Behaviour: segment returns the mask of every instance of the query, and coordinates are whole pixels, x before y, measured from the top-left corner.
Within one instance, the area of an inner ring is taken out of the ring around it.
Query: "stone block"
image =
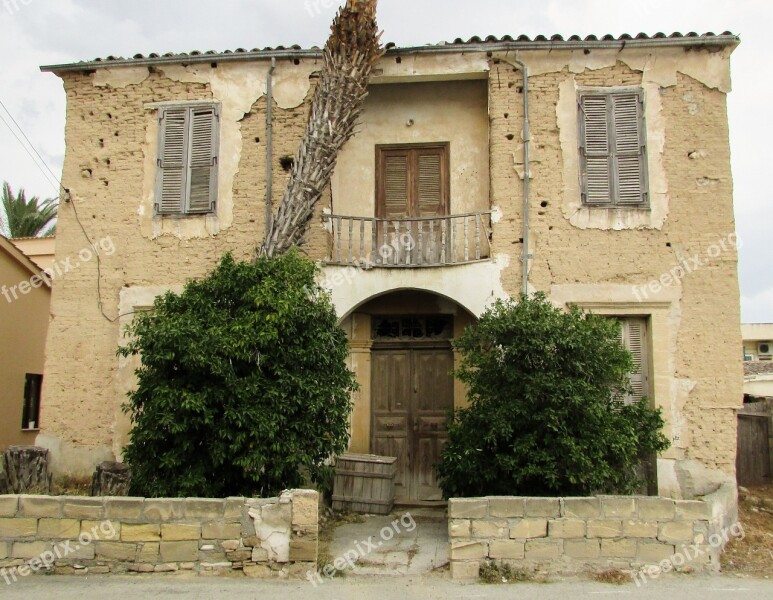
[[[260,547],[256,547],[252,549],[252,556],[251,558],[252,562],[268,562],[269,559],[268,552],[266,549]]]
[[[452,561],[459,560],[481,559],[486,558],[488,551],[488,544],[485,542],[461,541],[451,542],[451,550],[450,557]]]
[[[561,516],[569,518],[590,519],[595,518],[599,518],[601,514],[601,502],[599,498],[595,497],[587,497],[583,498],[580,497],[576,498],[566,498],[561,501]]]
[[[471,520],[467,519],[450,519],[448,530],[450,538],[456,537],[467,538],[471,536]]]
[[[226,499],[224,511],[224,519],[228,522],[240,521],[244,515],[246,510],[245,499],[244,497],[228,497]]]
[[[91,521],[85,520],[81,521],[81,526],[80,530],[81,534],[91,536],[102,541],[116,541],[120,539],[121,527],[121,523],[110,519],[103,521]]]
[[[638,515],[636,499],[631,497],[601,496],[600,499],[603,518],[624,518],[629,519],[636,518]]]
[[[31,559],[40,557],[40,555],[52,549],[52,542],[37,541],[32,542],[14,542],[12,545],[11,557],[19,559]]]
[[[527,560],[552,560],[558,558],[561,554],[561,542],[557,540],[527,540],[525,544],[525,556]]]
[[[60,539],[74,539],[78,538],[81,532],[81,524],[79,520],[71,519],[59,519],[43,518],[39,520],[37,537],[41,538]]]
[[[193,498],[187,498],[184,503],[185,518],[191,520],[213,520],[223,519],[225,512],[225,500],[220,500]]]
[[[154,566],[154,573],[163,573],[176,572],[180,570],[179,565],[172,563],[162,564]]]
[[[58,497],[23,495],[18,498],[19,503],[17,516],[23,517],[54,518],[60,518],[62,515],[62,500]]]
[[[669,560],[674,556],[675,548],[673,545],[653,542],[638,541],[637,561],[647,564],[657,564],[664,560]]]
[[[271,568],[265,565],[245,565],[243,569],[245,576],[256,579],[270,579],[273,575]]]
[[[676,522],[661,523],[659,527],[658,536],[658,540],[672,544],[691,544],[694,540],[693,522]]]
[[[177,562],[186,562],[199,560],[199,545],[197,541],[176,541],[174,542],[160,542],[159,554],[160,561],[164,563]]]
[[[637,554],[637,543],[635,540],[627,539],[601,539],[601,556],[612,558],[635,558]]]
[[[177,541],[198,541],[201,537],[201,525],[185,524],[161,524],[161,540],[170,542]]]
[[[104,499],[100,498],[65,498],[62,509],[62,513],[64,517],[79,519],[102,519],[104,516]]]
[[[36,536],[37,530],[38,520],[34,518],[0,518],[0,538],[11,539],[23,538]]]
[[[125,562],[134,562],[137,555],[137,544],[133,543],[109,542],[104,542],[100,541],[95,544],[96,558],[105,560]]]
[[[576,559],[594,559],[599,557],[600,549],[599,540],[569,539],[564,542],[564,554],[568,557]]]
[[[73,540],[67,549],[65,558],[69,560],[91,560],[95,559],[95,543],[83,544],[76,540]]]
[[[523,559],[525,555],[525,543],[523,542],[512,540],[492,540],[489,545],[489,557],[492,559]]]
[[[9,544],[5,542],[0,542],[0,560],[4,560],[8,558],[9,554]]]
[[[707,502],[686,500],[675,501],[675,509],[676,513],[675,518],[681,520],[707,520],[711,519],[711,507]]]
[[[609,538],[620,537],[622,534],[622,522],[619,520],[592,520],[587,522],[587,534],[588,538]]]
[[[156,523],[167,523],[178,520],[182,520],[185,516],[185,501],[177,499],[147,499],[143,502],[141,518],[144,522]]]
[[[480,572],[481,563],[478,561],[452,561],[450,566],[451,578],[455,580],[469,580],[478,579]]]
[[[655,538],[658,534],[658,525],[656,522],[652,522],[636,520],[623,521],[623,536],[635,538]]]
[[[558,538],[581,538],[585,537],[585,529],[586,531],[585,521],[577,519],[558,519],[549,521],[548,526],[548,536]]]
[[[240,547],[240,540],[225,540],[220,544],[224,551],[229,552],[234,551]]]
[[[156,567],[152,564],[135,564],[129,566],[128,569],[129,572],[146,573],[153,573]]]
[[[296,562],[302,562],[307,561],[312,562],[316,562],[318,553],[318,541],[312,541],[290,540],[290,560]]]
[[[318,493],[311,491],[295,490],[292,494],[292,526],[318,526],[318,517],[319,497]]]
[[[110,497],[105,499],[105,518],[116,521],[131,521],[140,520],[144,505],[144,499],[133,497]]]
[[[525,506],[524,498],[518,497],[493,497],[488,499],[489,505],[489,513],[491,517],[518,518],[524,516]]]
[[[202,539],[211,540],[223,540],[237,538],[241,537],[241,523],[233,523],[227,524],[222,521],[208,522],[202,526]]]
[[[10,495],[6,496],[0,496],[0,518],[8,518],[15,517],[19,508],[19,497],[15,495]]]
[[[139,549],[137,555],[137,562],[144,563],[157,563],[159,560],[159,548],[160,544],[157,542],[147,542],[139,544]]]
[[[449,518],[456,519],[469,519],[486,518],[488,511],[488,500],[476,498],[458,498],[449,500],[448,509]]]
[[[232,551],[226,552],[226,559],[231,562],[238,563],[251,560],[252,553],[252,549],[246,548],[242,548]]]
[[[511,521],[509,529],[510,538],[515,539],[542,538],[547,536],[547,519],[531,518],[524,518],[524,519]]]
[[[638,499],[639,507],[639,519],[643,521],[659,521],[672,520],[675,516],[675,501],[667,498],[653,497],[642,497]]]
[[[524,514],[528,517],[560,517],[560,502],[559,498],[525,498],[525,509]]]
[[[508,522],[505,520],[499,520],[477,519],[472,521],[472,538],[508,538]]]
[[[158,542],[161,538],[161,526],[158,524],[124,524],[121,533],[121,541],[128,542]]]

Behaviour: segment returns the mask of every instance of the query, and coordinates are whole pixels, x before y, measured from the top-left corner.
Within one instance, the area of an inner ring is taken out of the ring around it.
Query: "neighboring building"
[[[377,63],[358,134],[345,148],[307,239],[306,252],[324,264],[324,274],[351,345],[351,364],[360,384],[352,420],[352,451],[397,455],[400,499],[427,502],[440,497],[432,468],[443,446],[446,409],[465,404],[464,389],[447,374],[456,359],[450,342],[495,299],[542,290],[560,307],[571,303],[624,322],[624,341],[636,356],[635,395],[662,409],[672,447],[657,460],[657,487],[663,495],[688,495],[686,468],[699,462],[715,480],[732,479],[735,467],[736,411],[742,401],[739,300],[726,98],[730,88],[730,55],[740,40],[728,34],[585,38],[489,38],[404,49],[391,47]],[[268,163],[274,207],[281,198],[290,162],[301,140],[321,58],[321,50],[293,48],[141,57],[44,67],[63,79],[68,101],[63,183],[73,204],[60,205],[56,261],[78,255],[85,243],[73,206],[92,240],[110,237],[117,252],[63,274],[54,289],[40,444],[53,449],[56,471],[87,476],[97,462],[120,455],[131,426],[120,408],[133,384],[135,362],[115,358],[123,325],[158,294],[207,273],[227,250],[246,260],[263,238]],[[273,89],[273,148],[267,149],[267,89]]]
[[[49,237],[15,238],[9,240],[39,268],[45,270],[51,270],[54,265],[55,249],[55,237],[51,236]]]
[[[9,240],[0,235],[0,452],[11,445],[34,445],[39,426],[41,388],[44,370],[44,357],[49,318],[51,291],[49,280],[39,267],[26,256]]]
[[[745,396],[757,398],[773,397],[773,323],[756,323],[741,325],[743,344],[744,372],[744,382],[743,391]]]

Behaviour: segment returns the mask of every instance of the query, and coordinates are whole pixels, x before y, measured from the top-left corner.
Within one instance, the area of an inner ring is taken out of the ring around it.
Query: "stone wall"
[[[726,494],[734,494],[734,488],[727,487],[701,500],[676,500],[660,497],[628,496],[604,496],[569,498],[492,497],[449,500],[449,537],[452,578],[457,579],[477,578],[481,565],[494,562],[529,571],[568,574],[588,571],[595,572],[612,568],[630,571],[634,574],[641,569],[670,563],[663,570],[690,568],[696,570],[718,569],[720,552],[730,535],[736,520],[724,511]]]
[[[318,493],[313,491],[293,490],[271,499],[249,499],[238,497],[223,499],[194,499],[93,498],[16,495],[0,496],[0,576],[11,581],[35,572],[53,571],[58,574],[136,572],[148,573],[188,571],[204,574],[232,574],[260,578],[300,576],[316,568],[318,544]]]

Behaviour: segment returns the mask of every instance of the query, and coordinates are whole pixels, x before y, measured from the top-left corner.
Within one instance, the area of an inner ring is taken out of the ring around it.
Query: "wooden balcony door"
[[[449,145],[445,143],[387,146],[377,145],[376,217],[388,220],[378,228],[379,248],[391,248],[409,258],[410,262],[421,264],[438,264],[441,253],[442,237],[440,220],[431,219],[449,215]],[[430,219],[404,223],[402,231],[399,224],[391,223],[389,219],[407,219]],[[406,240],[412,240],[411,247],[407,247]]]
[[[453,408],[453,379],[450,373],[453,367],[453,354],[449,343],[407,343],[403,344],[375,345],[372,351],[372,412],[371,449],[374,454],[397,457],[396,500],[402,503],[423,503],[442,501],[442,496],[434,468],[447,441],[446,421],[449,410]]]

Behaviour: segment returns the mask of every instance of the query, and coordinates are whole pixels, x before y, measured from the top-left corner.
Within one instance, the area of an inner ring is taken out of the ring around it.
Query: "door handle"
[[[418,432],[419,430],[420,423],[419,421],[419,417],[415,417],[414,420],[413,424],[413,428],[414,432]]]

